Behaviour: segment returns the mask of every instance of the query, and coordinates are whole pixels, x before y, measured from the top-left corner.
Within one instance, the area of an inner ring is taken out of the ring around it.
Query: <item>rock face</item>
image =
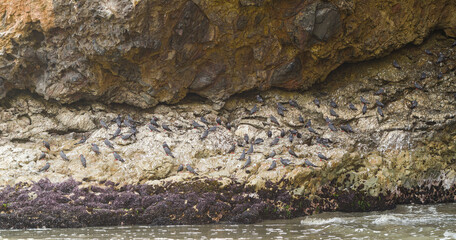
[[[231,95],[251,89],[265,90],[271,87],[279,87],[289,89],[306,89],[316,82],[324,80],[330,72],[345,62],[354,62],[383,56],[409,43],[419,44],[432,30],[441,29],[449,36],[456,36],[456,3],[452,0],[381,2],[374,0],[289,1],[267,0],[245,0],[217,1],[207,0],[187,1],[181,0],[163,1],[141,0],[135,1],[119,0],[67,2],[62,0],[54,1],[13,0],[0,2],[1,20],[0,31],[0,98],[13,89],[27,89],[49,99],[55,99],[62,103],[71,103],[83,99],[90,100],[97,99],[107,103],[125,103],[145,108],[162,103],[177,103],[189,93],[195,93],[218,103],[225,100]]]

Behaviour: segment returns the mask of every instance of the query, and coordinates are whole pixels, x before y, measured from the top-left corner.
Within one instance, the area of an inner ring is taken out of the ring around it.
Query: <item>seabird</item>
[[[300,123],[304,123],[304,120],[302,116],[300,115],[299,114],[298,119]]]
[[[281,108],[277,108],[277,113],[282,116],[284,116],[284,113],[282,109]]]
[[[65,153],[61,150],[59,153],[62,159],[66,161],[70,161],[69,160]]]
[[[381,107],[379,106],[378,105],[377,110],[378,112],[381,117],[384,117],[384,115]]]
[[[213,126],[209,128],[208,131],[211,132],[215,132],[217,130],[217,126]]]
[[[118,153],[114,152],[113,153],[115,160],[117,160],[121,162],[125,162],[125,161]]]
[[[43,140],[43,144],[50,152],[50,146],[49,142]]]
[[[121,135],[121,138],[124,140],[128,140],[126,139],[132,138],[130,137],[134,134],[130,133],[129,134]]]
[[[281,129],[280,137],[283,138],[284,137],[286,133],[285,133],[284,129]]]
[[[120,135],[121,132],[121,128],[118,128],[115,132],[110,139],[112,140],[113,139]]]
[[[297,158],[298,158],[298,155],[290,148],[288,151],[289,154]]]
[[[253,105],[255,106],[250,110],[250,115],[251,115],[257,112],[258,110],[258,109],[257,105]]]
[[[226,125],[226,128],[230,131],[232,127],[231,125],[232,124],[228,122]]]
[[[301,108],[298,103],[294,100],[289,100],[290,107],[291,106],[292,106],[299,109]]]
[[[374,95],[381,95],[385,93],[385,92],[384,88],[381,88],[375,92]]]
[[[83,167],[86,168],[86,161],[85,157],[81,154],[80,156],[80,160]]]
[[[416,100],[413,100],[412,102],[411,100],[410,109],[413,109],[417,107],[418,103]]]
[[[159,125],[156,121],[155,117],[154,117],[150,120],[150,124],[151,124],[158,128],[159,126]]]
[[[198,173],[196,173],[196,171],[189,165],[191,164],[187,164],[186,167],[187,171],[196,175],[198,175]]]
[[[148,126],[151,131],[160,132],[154,125],[150,124]]]
[[[337,128],[333,125],[334,124],[330,122],[329,124],[328,122],[328,127],[329,127],[331,131],[337,131]]]
[[[100,121],[101,126],[105,128],[106,129],[108,129],[108,126],[105,121],[101,120]]]
[[[260,95],[256,95],[256,100],[261,103],[265,102],[264,101],[263,99]]]
[[[422,72],[420,76],[420,80],[422,80],[426,79],[427,76],[425,72]]]
[[[277,119],[272,115],[270,115],[270,118],[271,122],[272,122],[280,126],[280,125]]]
[[[267,170],[268,171],[272,170],[276,168],[276,162],[274,159],[271,164]]]
[[[318,134],[313,128],[309,126],[308,128],[307,126],[307,128],[309,132],[319,135]]]
[[[241,169],[243,169],[249,167],[251,163],[251,157],[249,156],[247,160]]]
[[[306,128],[311,127],[311,123],[312,125],[310,118],[305,125],[304,127]]]
[[[318,157],[322,160],[326,160],[327,162],[328,158],[319,152],[318,155]]]
[[[184,167],[183,164],[180,164],[178,167],[177,172],[179,172],[183,171]]]
[[[445,55],[444,54],[440,52],[437,60],[436,63],[439,64],[445,61]]]
[[[440,71],[437,76],[437,79],[442,79],[443,77],[443,73]]]
[[[332,108],[337,108],[338,106],[331,98],[330,105]]]
[[[425,48],[425,53],[428,55],[433,55],[433,54],[430,50],[426,49]]]
[[[272,136],[272,131],[270,130],[268,130],[267,134],[268,138],[271,138]]]
[[[172,132],[172,131],[169,127],[168,125],[163,123],[162,126],[162,127],[164,130]]]
[[[257,138],[256,140],[255,138],[254,144],[257,145],[262,143],[265,141],[261,138]]]
[[[277,104],[277,108],[282,110],[283,111],[287,111],[287,107],[286,109],[282,104],[278,102]]]
[[[285,159],[281,157],[280,158],[280,162],[284,165],[282,166],[287,166],[291,164],[293,164],[289,159]]]
[[[172,156],[170,157],[175,158],[170,149],[168,148],[170,147],[165,146],[163,147],[165,152],[167,156]]]
[[[228,151],[228,153],[234,153],[236,144],[233,143]]]
[[[358,110],[354,105],[353,103],[349,103],[349,109],[354,110],[352,111],[357,111]]]
[[[253,145],[254,144],[251,144],[249,149],[248,150],[246,154],[250,154],[253,153],[254,150]]]
[[[267,158],[266,156],[266,159],[271,158],[275,158],[273,157],[277,155],[276,154],[275,150],[272,150],[269,154]]]
[[[401,69],[401,67],[396,60],[393,60],[393,63],[392,63],[395,68],[400,69]]]
[[[367,112],[367,106],[365,105],[363,105],[362,111],[363,115]]]
[[[270,146],[272,146],[277,145],[280,139],[277,137],[276,136],[270,144]]]
[[[244,134],[244,140],[246,144],[249,144],[249,136],[246,134]]]
[[[243,151],[243,153],[242,151],[240,158],[239,156],[238,160],[244,160],[245,158],[246,152],[244,148]]]
[[[46,156],[47,155],[43,152],[42,151],[39,157],[39,160],[44,159]]]
[[[332,109],[330,109],[330,115],[331,115],[335,117],[339,117],[339,115]]]
[[[82,144],[86,142],[87,139],[83,134],[82,138],[83,139],[81,139],[76,143],[74,145]]]
[[[206,129],[203,133],[200,138],[200,140],[204,140],[208,135],[209,134],[209,130]]]
[[[204,128],[204,126],[193,120],[192,125],[194,128]]]
[[[316,97],[313,102],[314,102],[315,105],[319,108],[320,108],[320,102]]]
[[[317,166],[311,162],[309,160],[305,159],[305,163],[304,164],[309,167],[319,167]]]
[[[290,133],[289,136],[289,141],[292,143],[294,139],[293,134]]]
[[[40,168],[38,172],[42,172],[46,171],[50,168],[50,164],[48,161],[45,165],[45,167],[44,165],[41,169]]]
[[[366,105],[369,104],[371,103],[365,99],[361,96],[360,97],[360,101],[364,104]]]
[[[104,140],[105,145],[112,149],[114,149],[114,147],[112,143],[107,139]]]
[[[90,144],[93,146],[91,148],[97,155],[100,154],[100,151],[98,146],[94,143]]]
[[[122,127],[122,122],[121,117],[119,114],[114,120],[116,123],[119,129],[120,128]]]
[[[376,105],[383,108],[384,107],[386,106],[378,100],[376,100]]]
[[[219,126],[220,125],[222,124],[222,121],[220,117],[218,116],[217,115],[216,122]]]
[[[350,125],[348,124],[346,125],[341,125],[340,128],[344,131],[348,133],[352,133],[354,132]]]
[[[424,90],[422,86],[416,82],[414,82],[414,85],[416,89],[420,90]]]
[[[200,121],[207,125],[209,125],[209,122],[203,117],[205,116],[201,116],[200,119]]]

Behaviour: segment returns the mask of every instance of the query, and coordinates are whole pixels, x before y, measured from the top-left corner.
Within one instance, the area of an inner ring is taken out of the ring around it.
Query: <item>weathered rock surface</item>
[[[452,0],[415,0],[396,2],[356,0],[307,1],[249,0],[214,1],[210,0],[186,1],[182,0],[164,1],[141,0],[137,1],[121,0],[91,1],[49,1],[14,0],[0,2],[0,11],[2,18],[0,25],[0,98],[13,89],[27,89],[49,99],[55,99],[62,103],[71,103],[83,99],[90,100],[97,99],[105,103],[125,103],[145,108],[161,103],[176,103],[192,92],[207,98],[220,105],[231,95],[251,89],[266,90],[273,86],[289,89],[305,89],[326,78],[329,73],[345,62],[355,62],[383,56],[409,43],[418,44],[433,30],[441,29],[449,36],[456,37],[456,3]]]

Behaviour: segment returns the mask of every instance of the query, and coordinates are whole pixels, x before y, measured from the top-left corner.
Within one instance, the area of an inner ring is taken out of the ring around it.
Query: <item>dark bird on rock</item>
[[[83,139],[81,139],[76,143],[73,145],[77,145],[82,144],[86,142],[87,138],[83,135],[82,138]]]
[[[114,147],[112,143],[107,139],[104,140],[105,145],[112,149],[114,149]]]
[[[289,159],[285,159],[281,157],[280,158],[280,162],[281,162],[283,166],[287,166],[291,164],[293,164]]]
[[[250,110],[250,115],[251,115],[257,112],[258,110],[258,109],[257,105],[253,105],[255,106]]]
[[[330,106],[333,108],[337,108],[338,106],[332,99],[330,102]]]
[[[339,115],[332,109],[330,109],[330,115],[335,117],[339,117]]]
[[[307,128],[311,127],[311,123],[312,125],[310,118],[305,125],[304,127]]]
[[[294,100],[289,100],[289,102],[290,106],[300,109],[301,108],[298,103]]]
[[[326,124],[327,123],[331,123],[332,121],[328,118],[330,117],[325,117]]]
[[[425,72],[422,72],[420,76],[420,80],[422,80],[426,79],[427,76]]]
[[[280,125],[277,119],[272,115],[270,117],[271,122],[272,122],[280,126]]]
[[[207,125],[209,125],[209,121],[208,123],[207,119],[204,118],[204,116],[201,116],[200,119],[200,121]]]
[[[233,143],[228,151],[228,153],[234,153],[235,152],[235,148],[236,144]]]
[[[49,142],[45,141],[43,141],[43,145],[49,150],[50,150],[50,146]]]
[[[269,154],[267,158],[266,156],[266,159],[270,158],[274,158],[276,155],[276,153],[273,149]]]
[[[154,125],[150,124],[148,126],[151,131],[160,132]]]
[[[410,102],[410,109],[413,109],[417,107],[418,103],[416,100],[414,100]]]
[[[425,53],[428,55],[433,55],[433,54],[430,50],[426,49],[425,48]]]
[[[206,129],[202,134],[200,138],[200,140],[205,140],[203,139],[207,138],[208,134],[209,134],[209,130]]]
[[[231,123],[227,123],[226,126],[226,128],[230,131],[232,127]]]
[[[101,120],[100,121],[101,126],[105,128],[106,129],[108,129],[108,126],[105,121]]]
[[[385,92],[384,88],[381,88],[375,92],[374,95],[381,95],[385,93]]]
[[[438,64],[439,64],[445,61],[445,55],[444,54],[440,52],[438,56],[438,58],[436,62]]]
[[[131,127],[132,125],[132,124],[128,119],[124,119],[123,124],[128,127]]]
[[[293,134],[290,133],[289,136],[289,141],[292,143],[294,139]]]
[[[416,89],[420,90],[424,90],[422,86],[416,82],[414,82],[414,85]]]
[[[239,156],[238,160],[244,160],[245,158],[246,152],[244,148],[243,151],[243,153],[242,151],[240,158]]]
[[[43,152],[42,151],[39,157],[39,160],[44,159],[46,156],[47,155]]]
[[[158,128],[159,126],[159,124],[157,123],[155,118],[154,117],[150,120],[150,124],[151,124]]]
[[[115,132],[110,139],[112,140],[113,139],[120,135],[121,132],[121,128],[118,128]]]
[[[69,160],[65,153],[61,150],[59,153],[62,159],[66,161],[70,161]]]
[[[286,109],[281,103],[277,103],[277,108],[282,110],[283,111],[287,111],[287,107]]]
[[[307,128],[309,132],[319,135],[318,134],[313,128],[309,126],[308,128],[307,126]]]
[[[131,136],[135,135],[131,133],[128,134],[122,135],[121,136],[122,140],[126,140],[131,138]]]
[[[38,172],[42,172],[46,171],[50,168],[50,164],[48,161],[45,165],[45,167],[44,165],[41,169],[40,168]]]
[[[251,164],[251,157],[249,156],[247,160],[241,169],[243,169],[249,167]]]
[[[396,60],[393,60],[393,63],[392,63],[395,68],[400,69],[401,69],[401,67]]]
[[[256,95],[256,99],[259,103],[263,103],[264,102],[263,98],[259,95]]]
[[[254,150],[253,145],[254,144],[251,144],[249,149],[248,150],[246,154],[250,154],[253,153]]]
[[[302,116],[300,115],[298,116],[298,120],[300,123],[304,123],[304,120]]]
[[[115,159],[116,160],[121,162],[125,162],[125,161],[118,153],[114,152],[113,151],[113,155]]]
[[[204,126],[193,120],[192,125],[194,128],[203,128]]]
[[[130,132],[131,134],[136,136],[137,132],[137,130],[136,126],[133,125],[130,129]]]
[[[439,72],[437,76],[437,79],[442,79],[443,77],[443,73],[441,72]]]
[[[326,160],[327,162],[328,158],[327,157],[320,153],[318,153],[318,158],[319,156],[320,160]]]
[[[362,97],[363,96],[360,96],[360,100],[363,104],[368,105],[366,104],[370,104],[370,102]]]
[[[304,164],[309,167],[318,167],[316,165],[309,161],[310,160],[305,159],[305,163]]]
[[[216,122],[219,126],[220,125],[222,124],[222,121],[220,117],[218,116],[217,115]]]
[[[100,151],[98,146],[94,143],[90,144],[93,146],[91,148],[97,155],[100,154]]]
[[[277,113],[282,116],[284,116],[284,113],[282,109],[278,108],[277,109]]]
[[[349,124],[345,125],[341,125],[340,128],[344,131],[348,133],[352,133],[354,132],[352,128]]]
[[[386,106],[378,100],[376,100],[376,105],[383,108],[384,107]]]
[[[302,134],[299,132],[296,134],[297,138],[302,138]]]
[[[365,105],[363,105],[362,112],[363,116],[367,111],[367,106]]]
[[[323,138],[317,137],[316,139],[317,143],[318,143],[326,147],[329,147],[329,144],[333,142],[331,140],[327,138]]]
[[[127,115],[127,119],[130,123],[134,123],[135,122],[129,114]]]
[[[331,131],[337,131],[337,129],[332,123],[328,123],[328,127],[329,127]]]
[[[244,140],[246,144],[249,144],[249,136],[246,134],[244,134]]]
[[[168,144],[165,142],[162,144],[163,149],[164,148],[167,147],[165,148],[170,148]]]
[[[180,164],[178,167],[177,172],[179,172],[183,171],[184,167],[183,164]]]
[[[280,137],[283,138],[285,136],[286,132],[285,133],[284,129],[281,129]]]
[[[291,149],[289,149],[288,152],[289,154],[297,158],[298,158],[298,155]]]
[[[276,136],[270,144],[270,146],[272,146],[277,145],[280,139],[277,137]]]
[[[267,134],[268,138],[271,138],[272,136],[272,131],[270,130],[268,130]]]
[[[196,171],[189,165],[191,164],[187,164],[186,167],[187,171],[193,174],[198,175],[198,173],[196,173]]]
[[[354,105],[353,103],[349,103],[349,109],[354,110],[352,111],[357,111],[358,110]]]
[[[265,141],[261,138],[257,138],[256,140],[255,138],[254,144],[258,145],[259,144],[263,143]]]
[[[289,132],[294,135],[296,135],[298,133],[297,130],[294,129],[290,129]]]
[[[86,161],[85,157],[81,154],[80,156],[80,160],[83,167],[86,168]]]
[[[165,146],[163,147],[165,152],[167,156],[172,156],[170,157],[175,158],[170,149],[168,148],[170,147]]]
[[[315,105],[319,108],[320,108],[320,102],[316,97],[313,102],[314,102]]]
[[[213,126],[209,128],[208,131],[211,132],[215,132],[217,130],[217,126]]]
[[[381,117],[384,117],[383,111],[381,107],[379,105],[377,108],[377,111]]]
[[[121,117],[119,114],[114,120],[116,123],[119,129],[120,128],[122,127],[122,122]]]
[[[164,130],[172,132],[172,131],[169,127],[168,125],[163,123],[162,126],[162,127]]]
[[[276,168],[276,162],[274,159],[271,164],[267,170],[268,171],[272,170]]]

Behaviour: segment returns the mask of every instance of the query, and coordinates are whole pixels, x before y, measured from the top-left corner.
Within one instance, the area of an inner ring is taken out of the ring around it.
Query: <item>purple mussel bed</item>
[[[190,224],[204,224],[224,222],[233,223],[252,223],[267,219],[292,218],[325,211],[368,211],[392,209],[396,204],[413,203],[425,203],[454,202],[456,187],[446,190],[440,185],[421,187],[414,189],[399,189],[394,193],[372,197],[362,191],[342,190],[329,186],[321,188],[314,196],[293,196],[288,190],[268,181],[265,188],[258,191],[234,181],[230,184],[222,186],[218,181],[211,179],[202,179],[185,182],[167,182],[160,186],[142,185],[127,185],[121,186],[110,181],[102,182],[98,186],[81,187],[81,183],[71,179],[60,183],[52,183],[47,179],[43,179],[33,184],[18,184],[14,186],[8,186],[0,190],[0,228],[33,228],[42,227],[65,228],[95,226],[141,225]],[[288,185],[283,181],[280,186]]]

